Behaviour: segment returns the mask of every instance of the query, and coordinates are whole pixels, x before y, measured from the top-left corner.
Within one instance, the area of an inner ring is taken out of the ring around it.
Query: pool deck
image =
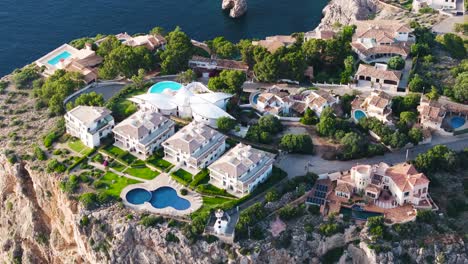
[[[135,184],[125,187],[122,191],[120,195],[125,206],[132,209],[146,211],[152,213],[168,216],[184,216],[193,213],[201,207],[203,203],[202,196],[197,193],[187,189],[188,194],[184,196],[180,192],[184,187],[172,179],[167,173],[162,173],[155,178],[155,179],[142,183]],[[190,202],[190,207],[185,210],[179,210],[169,207],[159,209],[154,207],[148,202],[138,205],[132,204],[127,201],[126,196],[128,192],[134,189],[141,188],[151,192],[162,187],[170,187],[176,190],[178,196],[187,200]]]

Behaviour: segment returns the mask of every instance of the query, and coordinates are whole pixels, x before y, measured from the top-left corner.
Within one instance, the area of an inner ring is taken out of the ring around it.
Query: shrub
[[[161,217],[157,216],[146,216],[146,215],[142,217],[139,223],[144,226],[147,227],[154,227],[158,224],[162,223],[165,220]]]
[[[79,200],[86,209],[90,210],[96,208],[98,204],[97,201],[98,203],[97,195],[94,193],[90,192],[82,194],[79,198]]]
[[[390,69],[397,70],[402,70],[404,68],[405,64],[405,63],[404,59],[399,56],[395,56],[395,57],[390,58],[388,62],[388,66]]]
[[[178,237],[172,233],[170,232],[169,231],[166,235],[165,240],[169,242],[179,243],[180,241]]]
[[[278,213],[281,219],[285,221],[290,220],[299,216],[303,213],[303,207],[295,207],[290,205],[286,205],[278,211]]]
[[[55,159],[52,159],[47,165],[47,172],[54,172],[61,173],[65,172],[67,168],[66,167],[64,164]]]
[[[40,76],[36,68],[32,66],[30,66],[25,68],[14,74],[13,79],[14,84],[15,84],[18,89],[24,89],[31,88],[32,86],[32,82],[37,79],[41,77]]]
[[[189,194],[188,193],[187,189],[184,188],[180,190],[181,195],[185,196],[185,195]]]
[[[289,152],[298,153],[303,153],[308,154],[313,153],[313,144],[311,139],[309,135],[305,134],[298,135],[292,134],[285,134],[281,139],[280,143],[280,147],[284,149]]]
[[[318,227],[319,231],[322,235],[329,236],[331,236],[337,233],[338,233],[342,232],[342,228],[339,224],[335,223],[325,223],[323,224],[322,224]]]
[[[80,222],[80,226],[85,227],[86,225],[87,227],[90,222],[90,220],[88,216],[86,215],[85,215],[81,218]]]
[[[265,199],[267,202],[271,202],[276,201],[280,198],[278,193],[276,189],[275,189],[268,191],[265,195]]]
[[[234,119],[227,117],[222,117],[218,119],[216,123],[219,130],[223,132],[228,132],[233,129],[236,125],[237,123]]]
[[[92,159],[93,161],[98,163],[102,163],[104,160],[103,156],[99,153],[95,155]]]
[[[42,161],[47,159],[47,157],[45,153],[39,146],[35,145],[34,148],[34,154],[37,159]]]

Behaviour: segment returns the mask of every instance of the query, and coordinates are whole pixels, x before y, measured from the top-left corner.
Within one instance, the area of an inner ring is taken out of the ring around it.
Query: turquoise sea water
[[[139,32],[146,32],[158,25],[170,30],[178,25],[193,38],[201,41],[222,35],[235,42],[243,38],[262,38],[269,35],[286,34],[310,30],[317,26],[322,16],[322,10],[328,1],[324,0],[248,0],[248,10],[245,16],[239,19],[230,19],[227,13],[221,10],[221,0],[181,0],[177,1],[151,0],[84,0],[80,1],[70,0],[43,0],[39,1],[11,0],[1,0],[0,5],[0,32],[3,37],[0,40],[0,77],[14,69],[34,61],[61,45],[79,37],[93,36],[99,33],[113,34],[124,32],[132,34]]]

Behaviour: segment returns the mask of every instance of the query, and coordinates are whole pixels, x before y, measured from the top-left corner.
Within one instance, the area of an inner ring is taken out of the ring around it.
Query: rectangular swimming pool
[[[56,56],[47,62],[51,65],[54,66],[58,63],[59,63],[61,59],[66,59],[70,57],[71,55],[72,54],[67,51],[63,51],[63,52]]]

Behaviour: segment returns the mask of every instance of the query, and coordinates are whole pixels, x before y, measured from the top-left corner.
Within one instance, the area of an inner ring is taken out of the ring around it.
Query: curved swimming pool
[[[354,116],[355,120],[359,120],[367,116],[366,115],[362,110],[355,110],[354,112]]]
[[[450,124],[453,129],[456,129],[462,127],[465,123],[465,119],[461,117],[457,116],[455,116],[450,119]]]
[[[184,210],[189,209],[191,205],[189,201],[179,196],[174,188],[165,186],[167,187],[161,187],[155,190],[150,192],[142,188],[138,188],[131,190],[126,194],[126,198],[129,203],[133,204],[138,205],[148,202],[155,208],[160,209],[168,207],[171,207],[177,210]]]
[[[252,98],[253,103],[256,104],[257,104],[258,100],[258,98],[260,94],[255,94]]]
[[[156,83],[150,87],[148,92],[151,93],[161,94],[164,90],[168,89],[174,91],[175,91],[179,90],[182,86],[182,84],[172,81],[164,81]]]

